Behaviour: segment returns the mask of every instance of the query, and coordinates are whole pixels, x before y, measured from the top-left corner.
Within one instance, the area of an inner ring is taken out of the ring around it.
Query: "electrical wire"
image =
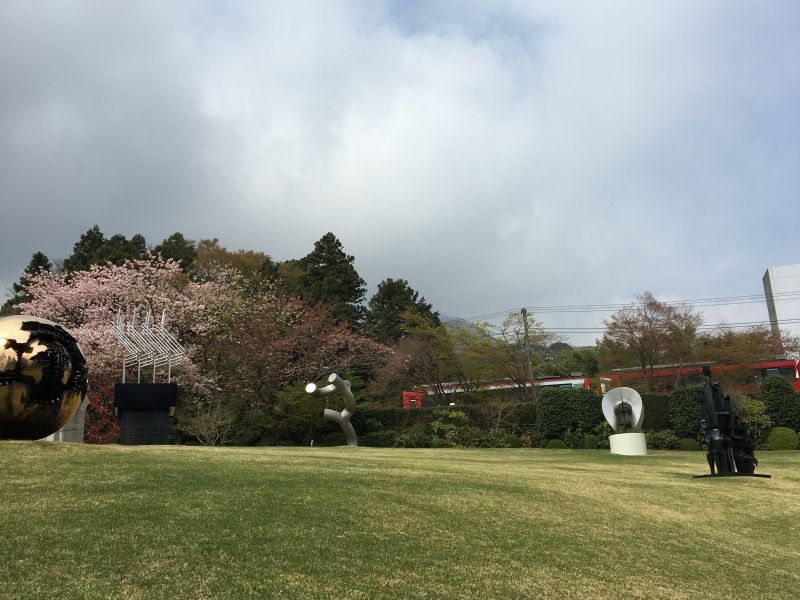
[[[663,305],[673,307],[689,306],[693,307],[726,306],[766,302],[766,297],[762,294],[756,294],[693,299],[681,301],[658,301]],[[632,305],[634,301],[627,303],[535,306],[526,306],[526,311],[539,314],[545,313],[596,312],[615,312]],[[484,320],[490,320],[507,316],[513,313],[518,313],[521,309],[514,308],[457,319],[452,321],[477,322]],[[773,299],[782,301],[795,300],[800,300],[800,290],[772,294]]]
[[[764,294],[743,295],[693,299],[679,302],[658,301],[664,305],[672,307],[699,307],[728,306],[767,302]],[[631,306],[635,303],[567,305],[533,306],[524,307],[528,312],[536,315],[562,313],[582,313],[615,312]],[[449,323],[467,325],[481,323],[507,317],[512,314],[519,314],[522,309],[509,309],[463,318],[450,320]],[[558,335],[587,334],[602,334],[607,327],[589,326],[576,327],[564,326],[541,327],[542,332]],[[733,329],[741,329],[772,326],[770,321],[748,321],[744,322],[703,324],[698,326],[698,330]],[[800,290],[772,293],[773,300],[781,301],[800,300]],[[800,318],[778,319],[778,325],[800,324]],[[501,333],[491,331],[490,336],[496,339],[504,338]]]

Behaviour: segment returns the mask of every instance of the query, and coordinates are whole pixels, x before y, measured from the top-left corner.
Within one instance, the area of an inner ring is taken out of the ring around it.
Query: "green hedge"
[[[447,411],[454,410],[466,415],[469,424],[482,429],[491,430],[496,428],[518,434],[534,429],[536,420],[536,408],[533,402],[514,402],[510,403],[487,403],[476,405],[461,404],[451,407],[434,407],[410,410],[401,408],[377,409],[360,406],[350,420],[357,432],[373,431],[378,423],[380,429],[404,431],[416,424],[428,425],[437,419],[437,415],[445,414]],[[498,426],[498,413],[501,418]]]
[[[760,396],[766,405],[767,411],[774,425],[792,428],[796,430],[800,429],[800,396],[794,392],[789,381],[782,377],[774,375],[766,377],[763,381]]]
[[[583,449],[598,449],[599,440],[598,436],[591,434],[585,434],[584,438],[584,442]]]
[[[646,439],[647,447],[651,449],[662,450],[672,450],[680,448],[680,439],[673,431],[667,430],[662,431],[652,432],[646,432]]]
[[[691,438],[699,441],[705,436],[701,426],[703,393],[703,388],[699,386],[694,386],[675,391],[671,396],[670,405],[670,420],[671,430],[680,438]]]
[[[545,388],[539,394],[537,410],[537,429],[540,436],[548,439],[561,438],[569,430],[580,432],[589,432],[594,430],[596,426],[604,420],[601,407],[601,400],[592,390],[574,389]]]
[[[643,429],[650,431],[658,431],[670,428],[671,395],[665,394],[642,393],[641,395],[643,403],[644,415]]]

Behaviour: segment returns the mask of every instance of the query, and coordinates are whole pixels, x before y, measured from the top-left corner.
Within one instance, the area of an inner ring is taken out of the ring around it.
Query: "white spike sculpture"
[[[141,381],[142,367],[152,367],[152,377],[155,384],[157,367],[165,366],[167,370],[167,381],[171,382],[172,368],[180,364],[186,356],[186,352],[177,340],[165,329],[166,311],[162,311],[160,323],[156,328],[152,326],[152,312],[148,310],[143,323],[137,330],[138,308],[134,308],[131,320],[126,322],[128,316],[119,309],[116,320],[112,326],[112,333],[126,351],[126,356],[123,362],[122,382],[126,383],[126,372],[129,367],[137,367],[137,383]]]
[[[335,392],[340,392],[344,399],[345,403],[345,408],[340,412],[326,408],[324,411],[323,417],[328,420],[333,421],[339,424],[347,439],[348,446],[358,446],[358,440],[354,429],[350,421],[351,416],[355,413],[355,400],[351,390],[351,382],[340,378],[336,373],[332,373],[328,378],[329,385],[320,388],[314,383],[308,383],[305,389],[308,394],[317,397],[323,397]]]

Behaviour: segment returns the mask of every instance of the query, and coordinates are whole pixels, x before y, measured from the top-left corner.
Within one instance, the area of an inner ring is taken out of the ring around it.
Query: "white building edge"
[[[768,267],[762,279],[771,327],[775,331],[789,331],[791,335],[800,337],[800,264]]]

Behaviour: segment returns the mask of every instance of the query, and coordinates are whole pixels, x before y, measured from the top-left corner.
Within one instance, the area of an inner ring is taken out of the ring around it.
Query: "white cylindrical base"
[[[637,456],[643,456],[647,455],[646,437],[644,433],[625,433],[621,434],[609,435],[610,452],[615,454]]]

